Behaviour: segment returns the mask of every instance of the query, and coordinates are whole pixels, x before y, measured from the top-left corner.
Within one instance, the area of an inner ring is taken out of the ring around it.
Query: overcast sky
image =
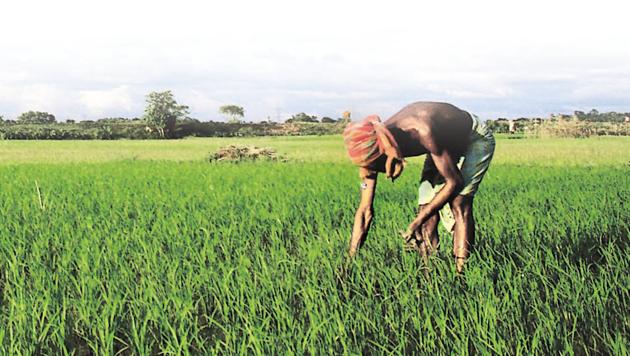
[[[10,119],[27,110],[49,111],[60,120],[142,116],[147,92],[172,89],[178,102],[190,106],[191,116],[203,120],[223,120],[217,109],[224,104],[237,104],[245,107],[247,121],[282,120],[299,111],[320,116],[340,117],[343,110],[351,110],[354,119],[373,113],[388,117],[409,102],[424,100],[446,101],[487,118],[529,116],[588,109],[630,111],[630,7],[621,1],[413,1],[344,1],[340,0],[296,1],[169,1],[36,1],[3,1],[0,7],[0,115]]]

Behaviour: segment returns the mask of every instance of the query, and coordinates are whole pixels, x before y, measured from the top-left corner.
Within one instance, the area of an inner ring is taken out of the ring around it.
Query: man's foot
[[[456,268],[458,274],[462,274],[463,272],[464,266],[466,261],[466,257],[455,256]]]

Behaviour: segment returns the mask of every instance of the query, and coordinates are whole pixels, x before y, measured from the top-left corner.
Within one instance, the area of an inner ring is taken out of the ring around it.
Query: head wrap
[[[350,158],[353,163],[359,166],[367,166],[386,152],[390,155],[394,155],[395,158],[402,159],[398,146],[390,131],[385,126],[377,115],[371,115],[358,122],[349,123],[346,127],[343,133],[344,141]]]

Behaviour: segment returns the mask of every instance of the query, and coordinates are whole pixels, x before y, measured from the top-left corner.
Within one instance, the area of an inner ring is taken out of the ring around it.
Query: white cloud
[[[86,113],[92,117],[116,116],[120,113],[128,114],[133,112],[133,109],[137,109],[139,103],[135,102],[140,98],[137,94],[134,98],[127,86],[121,86],[108,90],[85,90],[79,92],[80,101],[88,112]]]
[[[626,46],[628,5],[621,1],[603,0],[596,2],[535,0],[521,3],[482,0],[473,2],[428,2],[408,1],[380,2],[323,0],[315,2],[280,0],[258,1],[111,1],[98,3],[72,0],[48,1],[23,0],[4,3],[0,23],[0,40],[0,114],[8,115],[21,110],[45,107],[62,117],[88,118],[94,116],[141,115],[146,92],[173,89],[177,100],[190,106],[193,117],[218,119],[217,107],[228,102],[245,106],[248,120],[283,117],[300,110],[333,117],[346,107],[357,113],[393,113],[406,102],[418,100],[450,100],[457,105],[471,107],[480,112],[518,115],[579,105],[618,105],[618,99],[606,102],[607,94],[630,97],[627,80],[630,46]],[[545,92],[544,105],[539,94]]]
[[[218,115],[218,110],[220,106],[230,104],[239,105],[234,103],[228,103],[215,99],[206,92],[197,90],[191,90],[191,91],[180,96],[178,93],[174,93],[175,98],[177,101],[190,107],[190,116],[203,120],[208,119],[215,119]],[[213,116],[207,117],[208,113],[213,113]]]
[[[43,111],[55,114],[62,112],[67,112],[67,109],[73,106],[73,94],[51,84],[43,83],[38,83],[19,85],[4,85],[0,82],[0,115],[4,115],[8,118],[16,118],[20,113],[31,110],[36,111]],[[57,116],[58,120],[61,117]]]

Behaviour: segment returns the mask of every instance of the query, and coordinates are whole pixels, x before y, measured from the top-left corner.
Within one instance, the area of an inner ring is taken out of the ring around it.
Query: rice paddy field
[[[392,184],[381,177],[376,195],[374,219],[366,245],[354,259],[347,259],[347,246],[359,193],[358,173],[346,157],[340,136],[221,139],[192,139],[173,141],[0,141],[0,354],[9,354],[323,354],[628,354],[630,327],[630,249],[630,137],[575,139],[498,139],[495,158],[475,200],[477,245],[463,276],[457,276],[451,256],[451,237],[442,230],[440,253],[425,266],[417,253],[405,252],[399,233],[413,219],[422,158],[412,159],[401,178]],[[204,158],[219,147],[233,142],[273,147],[288,158],[288,162],[208,163]]]

